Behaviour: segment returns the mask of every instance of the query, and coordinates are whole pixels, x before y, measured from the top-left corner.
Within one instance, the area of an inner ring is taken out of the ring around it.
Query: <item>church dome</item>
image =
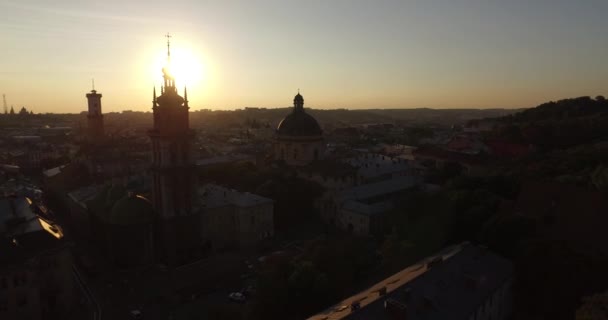
[[[154,209],[150,201],[143,197],[142,196],[130,194],[122,198],[115,203],[108,217],[108,223],[118,225],[128,225],[152,223],[154,219]]]
[[[294,107],[293,112],[285,117],[279,124],[276,131],[279,136],[317,136],[322,135],[322,131],[318,123],[315,118],[305,112],[303,107],[304,101],[302,96],[299,92],[294,99]]]
[[[305,112],[301,111],[302,112],[294,112],[286,116],[278,125],[277,130],[278,135],[291,136],[312,136],[321,135],[322,131],[316,119]]]

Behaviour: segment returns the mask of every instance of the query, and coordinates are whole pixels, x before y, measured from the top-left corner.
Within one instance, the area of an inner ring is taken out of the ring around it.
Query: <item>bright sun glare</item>
[[[177,86],[181,87],[186,86],[191,87],[196,86],[204,80],[205,72],[200,58],[195,54],[193,50],[171,46],[171,56],[170,73],[174,76]],[[160,79],[161,71],[167,64],[167,57],[166,52],[159,53],[154,64],[155,68],[153,71],[156,79]]]

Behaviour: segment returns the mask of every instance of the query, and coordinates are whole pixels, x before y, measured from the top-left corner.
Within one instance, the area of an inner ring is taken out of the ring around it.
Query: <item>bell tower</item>
[[[153,114],[153,127],[149,132],[152,144],[152,161],[151,170],[153,178],[153,203],[158,216],[157,231],[159,240],[158,255],[162,262],[174,266],[194,260],[200,252],[201,243],[200,236],[200,224],[192,208],[194,182],[193,178],[194,174],[192,143],[194,132],[189,126],[189,109],[186,88],[183,97],[177,93],[174,77],[171,72],[170,48],[169,35],[167,35],[167,65],[162,69],[163,77],[163,86],[161,86],[161,95],[157,97],[154,87],[152,104]]]
[[[91,142],[98,142],[103,139],[104,133],[104,127],[103,116],[101,106],[101,102],[102,94],[96,92],[93,81],[93,86],[91,92],[86,94],[88,102],[87,127],[87,139]]]

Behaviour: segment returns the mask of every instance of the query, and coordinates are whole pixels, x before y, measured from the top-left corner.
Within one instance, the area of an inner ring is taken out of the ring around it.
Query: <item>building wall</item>
[[[298,177],[300,178],[318,183],[326,189],[331,190],[341,190],[355,186],[356,183],[354,175],[346,175],[341,177],[335,176],[331,176],[323,175],[318,173],[306,172],[297,172]]]
[[[246,207],[238,207],[231,205],[213,208],[206,208],[201,215],[201,220],[203,231],[203,238],[210,243],[213,250],[218,250],[234,248],[245,248],[255,246],[260,240],[270,237],[274,235],[274,205],[271,203],[257,205]]]
[[[370,218],[369,216],[345,209],[340,209],[338,216],[338,225],[341,229],[349,231],[361,236],[369,235],[370,231]]]
[[[278,137],[276,141],[274,147],[275,160],[280,160],[285,161],[288,165],[299,166],[303,166],[311,163],[312,161],[322,159],[325,149],[324,141],[322,137],[306,137],[294,139]]]
[[[255,206],[240,208],[236,209],[237,232],[238,242],[240,247],[249,247],[256,244],[260,240],[273,236],[274,232],[274,207],[272,203],[263,204]]]
[[[508,279],[503,285],[498,288],[481,303],[475,311],[469,318],[469,320],[503,320],[508,319],[511,314],[512,298],[512,279]]]
[[[90,218],[88,209],[76,201],[72,197],[67,196],[67,201],[69,212],[70,218],[69,222],[75,232],[82,237],[89,238],[91,234],[91,225],[92,223]]]
[[[71,309],[76,305],[75,284],[71,271],[72,263],[72,257],[66,246],[34,257],[21,264],[7,267],[0,270],[0,319],[58,319],[68,315]]]
[[[224,207],[206,208],[204,209],[201,215],[201,221],[203,233],[203,239],[209,243],[212,250],[221,250],[236,247],[237,245],[235,231],[236,233],[236,224],[234,210],[236,209],[232,206],[222,206]]]

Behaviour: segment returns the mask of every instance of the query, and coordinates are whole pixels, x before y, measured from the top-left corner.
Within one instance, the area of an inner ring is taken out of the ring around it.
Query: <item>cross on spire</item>
[[[171,33],[167,33],[165,36],[167,39],[167,53],[169,59],[170,57],[170,38],[173,37],[169,34]]]

